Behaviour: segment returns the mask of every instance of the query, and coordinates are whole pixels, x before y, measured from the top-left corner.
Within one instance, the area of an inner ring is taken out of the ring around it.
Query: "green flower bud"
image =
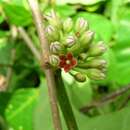
[[[93,44],[91,45],[89,50],[88,51],[88,56],[99,56],[103,54],[106,50],[106,49],[105,45],[103,41],[98,42],[97,44]]]
[[[61,52],[62,52],[63,49],[61,44],[57,41],[56,42],[52,42],[50,46],[50,51],[55,54],[57,54]]]
[[[50,25],[46,27],[45,31],[49,40],[52,41],[58,40],[59,38],[59,34],[55,28],[52,26]]]
[[[88,22],[83,18],[78,18],[76,22],[75,29],[76,33],[77,32],[83,33],[84,31],[88,30]]]
[[[101,59],[93,59],[91,60],[90,60],[85,63],[79,64],[78,66],[82,68],[104,68],[106,66],[107,62],[105,60]]]
[[[57,17],[56,12],[52,9],[50,12],[49,11],[45,17],[47,20],[54,19],[58,18]]]
[[[78,58],[81,60],[85,60],[87,57],[86,53],[81,53]]]
[[[79,82],[85,82],[86,80],[86,76],[81,73],[76,73],[74,76],[75,79]]]
[[[71,35],[66,38],[66,43],[67,47],[72,47],[76,42],[76,37],[75,37]]]
[[[81,47],[88,48],[89,43],[91,42],[94,36],[94,32],[90,31],[85,31],[87,32],[84,32],[79,40],[80,42],[83,46]]]
[[[97,69],[87,69],[85,73],[86,73],[89,78],[95,80],[101,80],[105,78],[105,75],[101,70]]]
[[[86,33],[85,31],[79,40],[78,44],[77,41],[75,45],[74,45],[69,49],[67,50],[69,51],[73,53],[73,54],[77,56],[78,55],[81,53],[86,51],[87,48],[88,50],[89,44],[92,40],[94,36],[94,32],[90,31],[86,31]]]
[[[59,65],[60,60],[58,56],[54,55],[52,55],[49,57],[50,63],[51,65],[55,67]]]
[[[64,32],[70,32],[73,26],[73,22],[71,18],[67,18],[64,22],[63,24],[63,28]]]
[[[82,51],[83,49],[81,45],[81,44],[76,42],[73,46],[67,49],[69,53],[70,51],[74,56],[78,56]]]
[[[48,13],[45,17],[49,22],[49,23],[58,29],[59,29],[63,26],[62,25],[61,21],[54,10],[50,10],[52,11]]]

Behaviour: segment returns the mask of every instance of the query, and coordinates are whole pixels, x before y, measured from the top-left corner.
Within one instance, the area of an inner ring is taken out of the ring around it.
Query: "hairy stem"
[[[89,111],[89,110],[94,108],[99,107],[106,103],[110,103],[114,101],[115,101],[115,99],[119,96],[120,96],[129,90],[130,90],[130,85],[127,86],[122,88],[118,90],[116,90],[116,91],[109,94],[104,97],[103,97],[99,100],[98,101],[94,101],[89,105],[87,105],[81,108],[80,111],[85,113]]]
[[[39,8],[38,1],[36,0],[28,0],[28,2],[30,6],[33,16],[35,23],[35,24],[38,34],[41,45],[42,53],[41,61],[42,67],[44,70],[47,80],[48,89],[50,101],[52,113],[52,116],[55,130],[62,130],[60,117],[57,103],[56,90],[56,85],[54,77],[54,73],[52,69],[51,67],[50,69],[49,62],[49,46],[47,41],[45,37],[44,30],[44,28],[42,20],[42,16]]]
[[[57,85],[57,93],[59,101],[59,102],[63,115],[68,128],[68,130],[78,130],[78,128],[74,115],[69,99],[64,85],[61,75],[61,71],[57,71],[55,78],[57,82],[56,81]]]

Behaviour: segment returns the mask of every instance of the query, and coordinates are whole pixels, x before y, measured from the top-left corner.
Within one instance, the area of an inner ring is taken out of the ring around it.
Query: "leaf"
[[[8,44],[7,42],[9,42],[5,39],[1,39],[0,44],[0,64],[8,64],[12,61],[10,61],[11,58],[11,54],[12,44]],[[2,68],[1,67],[0,72],[5,73],[6,72],[6,68]]]
[[[75,107],[73,107],[74,113],[80,130],[129,130],[130,128],[129,122],[130,118],[130,113],[129,108],[126,108],[122,110],[117,112],[113,112],[113,113],[100,116],[98,116],[94,118],[90,118],[84,115],[75,109]],[[43,130],[43,126],[45,130],[54,130],[52,120],[50,107],[48,97],[47,86],[46,88],[44,81],[42,85],[41,83],[41,94],[39,102],[36,110],[35,113],[34,120],[35,118],[34,125],[34,130]],[[63,121],[63,117],[62,116],[63,130],[67,130]]]
[[[8,19],[11,24],[15,24],[17,26],[26,26],[30,24],[32,24],[32,18],[31,13],[22,6],[11,4],[3,3],[3,5],[2,3],[5,14],[8,18]]]
[[[89,130],[129,130],[130,128],[129,122],[130,118],[130,113],[129,108],[126,108],[120,111],[116,112],[106,115],[101,116],[94,118],[93,118],[88,121],[87,121],[86,125],[86,129]],[[84,129],[83,129],[81,130],[86,130]]]
[[[113,49],[117,60],[117,73],[115,77],[116,82],[121,85],[126,85],[130,83],[129,72],[130,74],[129,64],[130,66],[130,36],[129,38],[130,30],[130,9],[128,8],[120,8],[120,13],[118,15],[119,18],[117,26],[118,25],[116,36],[116,40],[115,43],[116,43]]]
[[[34,130],[43,130],[43,126],[45,130],[54,130],[52,118],[51,111],[50,102],[49,104],[48,90],[45,80],[46,79],[41,78],[41,83],[39,88],[40,90],[40,96],[38,98],[38,103],[36,107],[36,109],[34,115]],[[63,127],[65,129],[63,130],[68,130],[65,127],[65,123]],[[62,121],[63,123],[63,119],[62,117]]]
[[[111,39],[113,34],[113,30],[114,32],[113,27],[111,21],[104,17],[104,16],[97,14],[93,14],[85,12],[81,12],[77,14],[76,17],[76,18],[81,17],[85,18],[89,23],[90,27],[91,30],[95,31],[100,39],[101,39],[108,43]]]
[[[81,1],[77,0],[56,0],[56,3],[59,4],[68,4],[66,3],[73,4],[81,4],[88,5],[92,5],[102,2],[107,1],[105,0],[79,0]]]
[[[0,19],[0,25],[4,20],[4,18],[1,14]]]
[[[0,30],[0,38],[7,37],[9,33],[8,31],[4,31]]]
[[[76,12],[76,11],[72,6],[66,5],[60,5],[58,6],[58,5],[53,8],[56,10],[56,12],[60,14],[60,16],[65,17],[66,19],[66,17],[74,15]],[[49,7],[44,11],[49,12],[51,12],[49,11],[53,9],[50,7]]]
[[[13,95],[6,109],[6,118],[11,128],[15,129],[16,130],[20,129],[27,130],[32,130],[33,128],[33,121],[32,121],[34,109],[38,98],[39,92],[38,90],[34,89],[20,89],[16,91]]]
[[[12,94],[10,93],[4,92],[0,92],[0,104],[1,102],[0,109],[0,115],[4,116],[6,107],[7,107],[9,100]]]
[[[44,79],[43,78],[40,86],[40,97],[38,98],[39,102],[38,102],[34,117],[34,130],[43,130],[43,126],[45,130],[54,130],[52,119],[50,106],[49,101],[48,94],[48,90]],[[86,123],[86,119],[88,119],[87,117],[81,114],[79,114],[79,113],[73,106],[74,113],[76,117],[77,122],[79,126],[79,129],[83,127],[81,126],[85,125],[83,124]],[[62,113],[61,114],[61,110],[60,113],[62,122],[62,126],[63,130],[67,130],[67,128],[66,128]],[[81,130],[83,130],[82,128]]]
[[[56,6],[56,11],[59,12],[60,15],[63,16],[67,17],[68,16],[74,15],[76,12],[76,11],[72,6],[66,5],[62,5],[60,6]]]

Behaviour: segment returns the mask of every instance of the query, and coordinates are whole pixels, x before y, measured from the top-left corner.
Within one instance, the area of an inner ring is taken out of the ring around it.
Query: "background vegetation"
[[[90,27],[96,34],[95,40],[103,40],[109,48],[104,57],[108,61],[107,75],[104,81],[90,81],[89,79],[84,83],[78,83],[66,74],[63,73],[65,84],[74,112],[78,125],[80,130],[129,130],[130,126],[129,122],[130,118],[129,102],[130,96],[129,86],[130,80],[130,8],[130,0],[58,0],[54,1],[40,0],[39,2],[42,12],[46,12],[52,8],[54,8],[63,18],[72,17],[74,20],[78,17],[83,17],[89,21]],[[47,86],[45,81],[45,77],[40,68],[37,61],[21,36],[17,31],[20,26],[25,29],[32,40],[37,49],[39,49],[39,42],[35,27],[34,26],[31,13],[28,4],[26,0],[11,0],[11,2],[4,0],[0,0],[0,92],[0,127],[3,128],[3,118],[7,123],[10,130],[53,130],[53,127],[48,96]],[[63,119],[62,122],[65,130],[67,129]]]

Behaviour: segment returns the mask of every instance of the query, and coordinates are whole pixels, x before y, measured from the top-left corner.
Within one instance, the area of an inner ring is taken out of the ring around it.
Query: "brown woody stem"
[[[60,117],[57,103],[58,101],[57,102],[56,89],[56,84],[54,78],[55,80],[54,75],[54,73],[52,69],[51,67],[50,69],[49,62],[49,54],[50,56],[49,50],[49,46],[47,41],[45,37],[44,31],[44,27],[43,25],[41,13],[39,8],[38,1],[36,0],[28,0],[28,2],[30,6],[33,16],[35,23],[35,24],[38,34],[41,45],[42,53],[41,61],[42,67],[44,70],[47,80],[48,89],[50,101],[52,113],[52,116],[55,130],[62,130]]]
[[[106,103],[110,103],[114,101],[118,96],[120,96],[129,90],[130,90],[130,85],[127,86],[122,88],[118,90],[116,90],[116,91],[109,94],[104,97],[103,96],[100,100],[96,101],[93,101],[92,103],[81,108],[80,111],[85,113],[94,108],[99,107]]]

